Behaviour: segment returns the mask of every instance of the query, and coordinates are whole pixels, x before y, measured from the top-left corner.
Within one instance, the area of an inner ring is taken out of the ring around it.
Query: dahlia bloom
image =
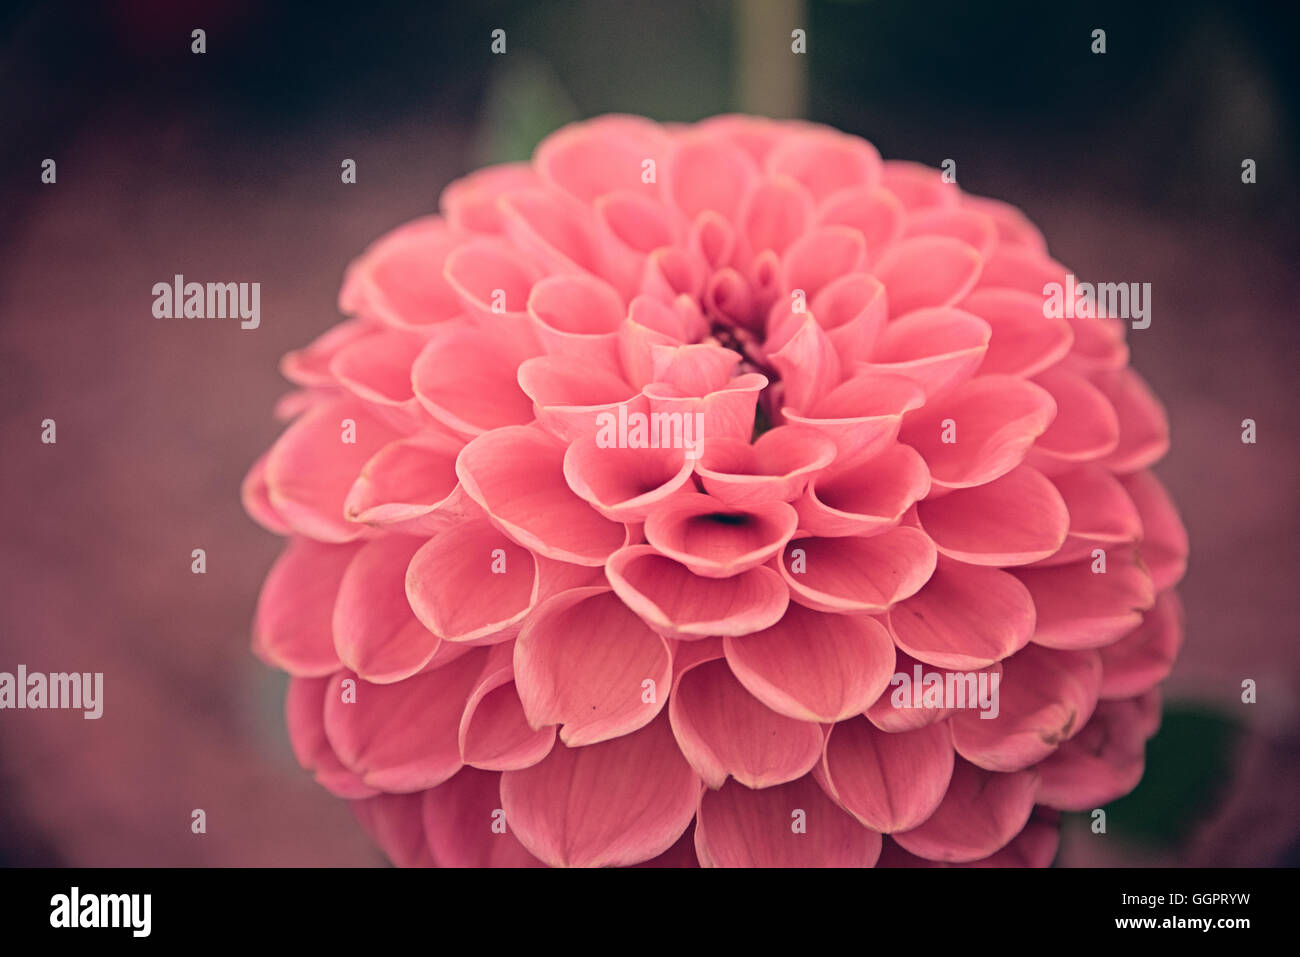
[[[484,866],[1048,865],[1057,850],[1057,811],[1093,809],[1135,787],[1183,629],[1175,587],[1185,568],[1187,536],[1151,466],[1168,448],[1163,409],[1128,362],[1125,323],[1116,317],[1047,318],[1043,287],[1066,277],[1035,227],[1011,205],[966,194],[931,168],[882,160],[870,143],[815,124],[726,116],[687,126],[612,115],[560,129],[539,146],[532,162],[485,168],[446,187],[438,215],[415,220],[378,240],[348,269],[339,302],[346,319],[282,362],[297,389],[278,410],[291,424],[248,474],[242,493],[250,515],[289,542],[266,579],[255,616],[255,651],[291,675],[286,714],[295,754],[325,788],[352,802],[362,824],[397,865]],[[906,678],[934,673],[998,689],[996,713],[906,691]]]

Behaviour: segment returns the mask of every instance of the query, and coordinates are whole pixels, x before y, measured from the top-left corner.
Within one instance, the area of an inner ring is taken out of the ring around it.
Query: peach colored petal
[[[792,603],[781,620],[765,630],[724,639],[724,650],[729,667],[743,686],[755,697],[776,712],[798,720],[828,722],[837,721],[865,711],[887,687],[894,670],[895,652],[886,630],[875,620],[867,616],[826,615]]]
[[[695,836],[696,853],[703,867],[872,867],[879,855],[882,840],[877,832],[866,828],[827,798],[809,774],[795,781],[754,791],[730,781],[719,790],[705,790],[700,794]]]
[[[556,747],[544,760],[529,768],[503,773],[500,796],[508,824],[529,852],[551,866],[624,866],[647,860],[670,848],[691,823],[701,782],[677,748],[665,714],[629,735],[581,748]]]

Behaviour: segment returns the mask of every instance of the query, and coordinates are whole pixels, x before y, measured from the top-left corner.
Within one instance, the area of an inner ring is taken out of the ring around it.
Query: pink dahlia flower
[[[449,185],[440,211],[383,236],[348,269],[339,302],[348,319],[284,359],[283,373],[300,388],[280,408],[291,424],[246,478],[247,511],[290,542],[266,579],[256,615],[256,651],[291,674],[287,718],[296,755],[329,791],[353,802],[361,822],[397,865],[1047,865],[1056,851],[1056,811],[1093,809],[1135,787],[1183,629],[1174,588],[1185,568],[1186,532],[1150,467],[1168,447],[1166,416],[1129,361],[1121,319],[1045,317],[1044,285],[1066,277],[1034,226],[1011,205],[965,194],[926,166],[882,160],[870,143],[815,124],[726,116],[687,126],[613,115],[563,128],[541,143],[532,162],[488,168]]]

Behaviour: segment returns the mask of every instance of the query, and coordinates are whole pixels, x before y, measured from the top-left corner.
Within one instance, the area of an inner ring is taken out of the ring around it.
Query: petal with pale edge
[[[666,714],[632,734],[580,748],[555,747],[538,765],[502,774],[501,798],[507,822],[528,851],[551,866],[625,866],[647,860],[670,848],[690,825],[702,784],[676,746]]]
[[[885,691],[894,670],[895,652],[887,631],[869,616],[826,615],[793,603],[777,624],[758,633],[724,637],[724,650],[728,664],[742,685],[772,710],[800,721],[836,722],[864,711]]]
[[[705,789],[700,796],[695,838],[697,855],[703,867],[873,867],[882,847],[880,834],[863,826],[829,799],[809,774],[795,781],[754,791],[730,781],[719,790]]]
[[[912,830],[893,834],[893,839],[910,853],[931,860],[954,863],[974,861],[988,856],[1006,846],[1025,826],[1033,809],[1039,778],[1034,770],[1005,773],[989,772],[959,759],[955,765],[948,791],[938,808],[923,824]]]

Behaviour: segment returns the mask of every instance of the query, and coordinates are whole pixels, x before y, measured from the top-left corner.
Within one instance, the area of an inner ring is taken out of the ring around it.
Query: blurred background
[[[613,110],[684,121],[732,110],[815,119],[870,138],[887,158],[955,162],[963,189],[1014,201],[1044,230],[1054,255],[1083,278],[1153,283],[1153,325],[1130,336],[1134,363],[1168,406],[1174,448],[1157,469],[1179,504],[1191,536],[1186,646],[1166,689],[1166,714],[1139,789],[1109,808],[1109,833],[1092,835],[1082,815],[1068,816],[1057,865],[1300,865],[1300,665],[1298,661],[1296,368],[1300,293],[1297,170],[1300,100],[1293,25],[1265,3],[967,3],[962,0],[781,0],[441,4],[122,0],[71,4],[9,3],[0,21],[0,463],[0,669],[104,671],[106,708],[98,722],[73,711],[0,712],[0,865],[382,865],[348,810],[296,766],[283,725],[284,680],[250,655],[249,627],[259,586],[281,543],[243,516],[237,490],[246,468],[279,432],[270,410],[288,387],[275,370],[279,356],[337,322],[336,296],[344,265],[378,234],[433,209],[446,182],[486,162],[527,157],[542,135],[564,122]],[[175,275],[262,282],[262,326],[153,320],[151,285]],[[1258,422],[1258,444],[1241,444],[1241,419]],[[57,445],[40,444],[43,418],[57,420]],[[340,184],[342,159],[357,160],[357,184]],[[190,833],[191,809],[207,811],[207,834]],[[190,551],[206,549],[207,574],[190,573]],[[57,184],[39,182],[44,158],[57,160]],[[807,54],[791,54],[791,30],[806,30]],[[1244,678],[1258,682],[1258,703],[1240,702]],[[490,53],[490,33],[506,30],[507,54]],[[189,52],[194,28],[206,30],[206,54]],[[1242,184],[1244,158],[1257,161],[1257,183]],[[1092,30],[1106,30],[1106,54],[1092,54]]]

